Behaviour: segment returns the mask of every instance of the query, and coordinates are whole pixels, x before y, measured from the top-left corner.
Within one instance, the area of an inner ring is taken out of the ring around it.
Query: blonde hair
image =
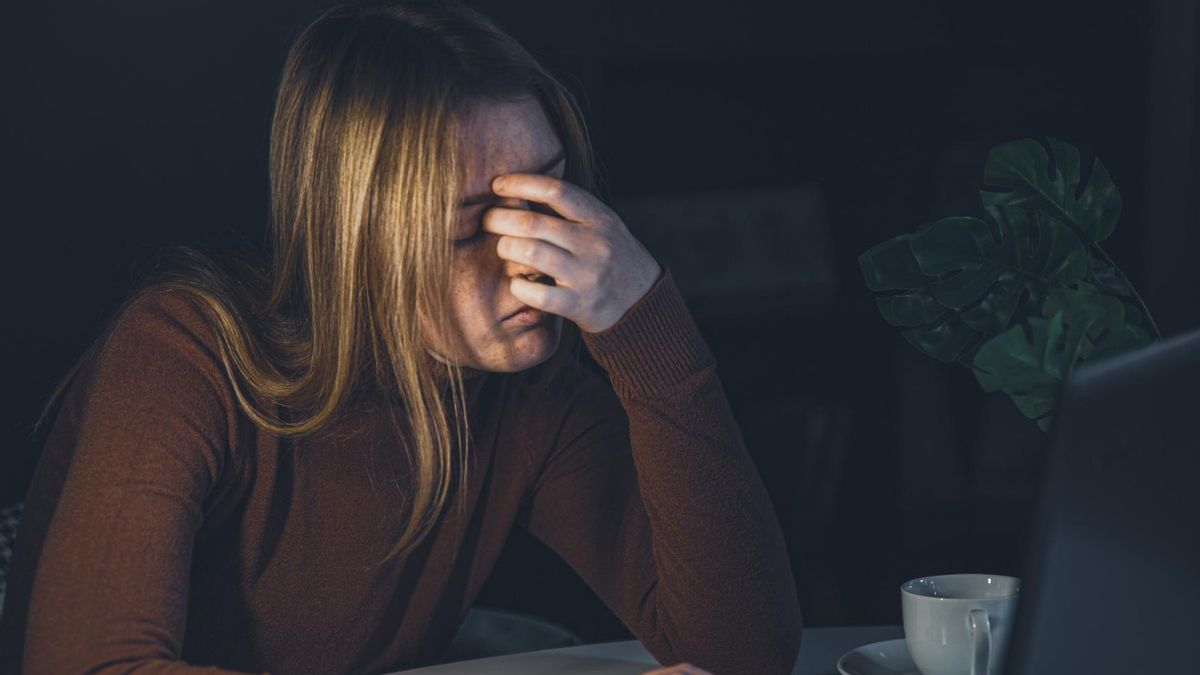
[[[449,326],[450,235],[463,182],[459,128],[471,103],[536,97],[566,150],[565,179],[593,190],[594,161],[580,109],[569,91],[512,38],[483,15],[456,2],[404,2],[339,4],[325,11],[299,34],[288,54],[277,93],[270,139],[271,259],[268,265],[231,255],[221,263],[187,246],[169,250],[116,312],[103,333],[58,385],[33,429],[40,427],[83,364],[102,346],[121,312],[140,296],[158,289],[180,289],[196,299],[218,337],[221,359],[241,410],[262,429],[286,438],[314,434],[372,393],[404,403],[408,435],[391,410],[412,471],[411,500],[397,541],[382,563],[413,551],[427,535],[448,500],[454,473],[464,499],[469,438],[461,366],[451,362],[449,384],[454,422],[419,330],[418,311],[430,317],[441,336],[454,335]],[[564,341],[552,361],[578,348],[578,330],[564,320]]]

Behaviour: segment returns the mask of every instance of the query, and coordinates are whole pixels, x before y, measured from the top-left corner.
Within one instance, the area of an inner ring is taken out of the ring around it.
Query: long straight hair
[[[167,250],[116,312],[101,335],[58,385],[34,427],[36,433],[81,367],[102,348],[123,310],[144,294],[168,288],[195,298],[218,338],[221,359],[241,410],[265,432],[295,438],[317,433],[366,396],[381,394],[399,405],[389,406],[412,476],[397,540],[380,564],[411,552],[426,537],[448,500],[455,474],[464,500],[470,437],[460,363],[450,362],[448,383],[440,382],[421,336],[417,312],[429,317],[442,335],[452,336],[449,298],[451,234],[464,181],[459,131],[470,105],[534,97],[540,102],[566,153],[565,179],[592,191],[595,163],[580,108],[570,92],[509,35],[480,13],[454,1],[405,1],[339,4],[325,11],[299,34],[289,51],[277,92],[270,138],[270,257],[256,263],[247,256],[216,259],[186,246]],[[555,373],[578,347],[578,329],[564,321],[563,340],[547,371]],[[395,408],[403,408],[406,425],[396,417]]]

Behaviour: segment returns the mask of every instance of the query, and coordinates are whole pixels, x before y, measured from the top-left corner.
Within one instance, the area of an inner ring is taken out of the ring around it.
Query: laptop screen
[[[1079,369],[1065,385],[1047,451],[1047,463],[1007,669],[1009,675],[1086,673],[1090,675],[1200,672],[1200,658],[1194,653],[1200,609],[1200,331]]]

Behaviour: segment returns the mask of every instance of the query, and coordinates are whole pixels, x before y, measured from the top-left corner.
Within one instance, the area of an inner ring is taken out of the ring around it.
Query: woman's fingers
[[[579,277],[579,262],[571,253],[553,244],[537,239],[506,236],[501,236],[497,243],[497,253],[502,258],[531,267],[542,273],[554,278],[558,283],[569,285]]]
[[[494,179],[492,186],[493,193],[503,196],[516,196],[548,205],[556,212],[567,219],[582,223],[595,221],[604,216],[608,209],[598,198],[583,188],[558,177],[540,174],[511,173]]]
[[[663,271],[660,265],[611,209],[582,188],[557,177],[526,174],[509,174],[494,181],[493,189],[497,194],[519,196],[534,204],[546,204],[562,217],[525,210],[494,208],[485,214],[483,228],[501,236],[496,249],[500,257],[532,268],[553,278],[556,286],[551,290],[537,289],[514,278],[511,285],[513,294],[527,304],[570,319],[586,332],[599,333],[612,326],[651,289]]]
[[[581,247],[579,228],[580,224],[552,215],[529,210],[501,207],[491,207],[484,213],[482,226],[485,231],[500,235],[544,240],[572,253],[577,253]]]
[[[517,299],[526,304],[537,309],[573,320],[578,303],[578,293],[571,289],[546,284],[529,280],[519,276],[510,278],[510,291]]]

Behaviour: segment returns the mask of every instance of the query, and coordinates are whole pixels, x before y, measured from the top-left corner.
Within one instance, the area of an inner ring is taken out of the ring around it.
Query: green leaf
[[[910,245],[920,269],[925,275],[940,278],[929,286],[934,298],[947,308],[958,309],[978,300],[995,282],[1004,262],[997,243],[985,222],[974,218],[944,218],[912,236]]]
[[[1153,340],[1146,331],[1125,322],[1124,305],[1120,300],[1104,294],[1094,285],[1082,282],[1069,287],[1053,289],[1042,306],[1042,317],[1031,317],[985,342],[976,353],[973,366],[976,379],[986,392],[1002,391],[1009,395],[1024,415],[1037,421],[1043,430],[1049,430],[1049,418],[1060,383],[1066,379],[1078,364],[1149,344]]]
[[[1118,330],[1125,324],[1125,306],[1120,300],[1101,293],[1094,285],[1082,281],[1070,287],[1058,288],[1051,292],[1042,307],[1042,315],[1047,318],[1061,312],[1065,324],[1069,326],[1067,341],[1071,363],[1080,358],[1088,359],[1094,345],[1110,332]]]
[[[1088,360],[1097,360],[1127,351],[1141,348],[1155,341],[1154,336],[1140,326],[1125,323],[1115,330],[1108,333],[1096,344]]]
[[[1087,183],[1082,182],[1080,154],[1077,148],[1056,139],[1048,139],[1052,155],[1048,154],[1043,146],[1034,139],[1024,139],[1000,145],[991,150],[985,167],[984,180],[985,189],[980,193],[984,204],[1046,211],[1067,224],[1087,246],[1104,241],[1114,230],[1121,211],[1121,199],[1106,168],[1098,159],[1093,160]]]
[[[948,314],[943,318],[929,325],[903,331],[902,335],[914,346],[927,354],[944,362],[950,362],[958,359],[969,346],[980,337],[953,314]]]
[[[1004,270],[999,273],[993,286],[973,305],[961,311],[960,316],[966,325],[975,330],[990,336],[1005,328],[1016,311],[1021,297],[1021,292],[1026,286],[1021,276],[1014,271]]]
[[[910,238],[911,249],[920,269],[924,274],[937,277],[950,272],[958,272],[964,269],[974,269],[986,264],[997,257],[996,253],[999,246],[985,222],[973,217],[951,217],[934,222]]]
[[[1081,280],[1087,273],[1087,253],[1072,231],[1052,216],[1013,209],[991,209],[992,223],[969,217],[946,218],[924,226],[919,232],[897,236],[870,249],[858,259],[868,286],[875,290],[900,290],[904,292],[877,297],[877,306],[887,323],[909,329],[904,337],[920,350],[943,361],[963,360],[970,364],[976,345],[1008,327],[1021,304],[1022,296],[1039,308],[1044,297],[1058,284]]]
[[[1061,380],[1061,363],[1052,347],[1063,340],[1065,333],[1061,312],[1050,319],[1031,317],[1026,322],[1017,324],[987,341],[979,348],[974,361],[975,375],[982,388],[988,392],[1000,391],[1021,392],[1047,384],[1054,384]]]
[[[1056,391],[1054,387],[1043,387],[1026,393],[1011,394],[1010,397],[1024,416],[1035,421],[1044,431],[1048,430],[1049,423],[1056,403]]]
[[[860,256],[859,263],[869,288],[886,293],[875,300],[884,320],[903,329],[901,335],[918,349],[944,362],[956,361],[970,368],[985,391],[1006,393],[1023,413],[1045,431],[1050,428],[1058,388],[1078,364],[1152,343],[1137,293],[1107,258],[1091,258],[1097,243],[1110,235],[1120,214],[1120,198],[1101,162],[1093,161],[1085,181],[1078,149],[1050,138],[1050,153],[1034,140],[1019,141],[995,147],[989,157],[982,195],[987,218],[954,217],[920,225],[916,231],[883,242]]]
[[[886,321],[895,326],[911,328],[929,324],[938,320],[946,314],[946,309],[931,296],[923,293],[913,293],[896,294],[875,299],[877,306]]]
[[[986,209],[996,227],[1002,243],[1006,267],[999,274],[995,285],[977,305],[962,312],[963,320],[973,328],[990,336],[1008,327],[1014,315],[1038,312],[1047,294],[1055,287],[1083,279],[1087,276],[1088,252],[1072,231],[1056,219],[1043,213],[992,206]],[[1023,295],[1028,312],[1018,306]]]
[[[1023,266],[1030,273],[1036,275],[1042,286],[1053,286],[1070,283],[1084,278],[1088,271],[1088,253],[1083,243],[1072,231],[1053,216],[1044,212],[1034,212],[1027,214],[1038,237],[1036,244],[1028,253],[1028,258]],[[1018,213],[1006,212],[1011,217],[1015,217]]]
[[[1146,320],[1144,314],[1138,306],[1132,302],[1127,301],[1123,301],[1127,323],[1133,326],[1146,328]]]
[[[888,240],[873,247],[859,256],[859,264],[868,287],[875,291],[880,291],[921,288],[930,281],[922,272],[914,256],[909,243],[912,235],[905,234]]]
[[[1061,313],[1056,313],[1052,318],[1032,317],[1022,324],[1017,324],[984,343],[977,352],[974,362],[974,373],[982,388],[987,392],[1003,391],[1010,397],[1025,416],[1037,420],[1050,414],[1053,409],[1056,390],[1069,368],[1071,360],[1069,352],[1074,352],[1066,342],[1066,330]]]

